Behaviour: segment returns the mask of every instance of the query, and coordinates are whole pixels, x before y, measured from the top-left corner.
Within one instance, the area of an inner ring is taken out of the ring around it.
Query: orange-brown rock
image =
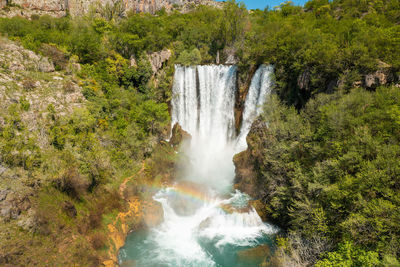
[[[238,252],[238,256],[239,260],[242,264],[246,264],[250,266],[258,266],[263,262],[265,258],[271,256],[271,251],[269,246],[265,245],[260,245],[260,246],[253,248],[248,249],[241,251]]]

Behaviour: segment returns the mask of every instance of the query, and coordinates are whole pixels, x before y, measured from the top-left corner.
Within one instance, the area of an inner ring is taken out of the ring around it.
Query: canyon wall
[[[120,1],[118,0],[12,0],[8,0],[13,4],[18,5],[25,9],[38,10],[58,13],[62,12],[64,13],[68,10],[70,14],[75,16],[89,11],[91,6],[104,6],[108,4],[112,5]],[[163,8],[170,11],[173,7],[178,6],[182,7],[192,4],[199,5],[197,4],[210,5],[218,5],[218,3],[212,0],[122,0],[122,5],[125,11],[143,12],[154,13]],[[7,0],[0,0],[0,8],[7,6]]]

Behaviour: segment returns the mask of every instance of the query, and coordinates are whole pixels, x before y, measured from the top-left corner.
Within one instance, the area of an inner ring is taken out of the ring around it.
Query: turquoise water
[[[273,241],[270,235],[265,235],[257,239],[253,246],[237,246],[230,244],[225,245],[221,247],[216,247],[217,240],[212,240],[198,239],[198,243],[208,256],[209,261],[197,261],[193,262],[177,259],[164,259],[160,258],[160,251],[157,243],[148,239],[148,236],[151,235],[150,231],[141,230],[130,234],[127,239],[124,247],[120,249],[119,258],[119,263],[124,266],[153,267],[168,267],[175,266],[200,267],[204,266],[229,267],[255,267],[261,265],[263,258],[261,257],[247,257],[243,260],[237,253],[259,245],[266,245],[273,249]],[[169,253],[174,254],[173,249]]]
[[[248,196],[238,191],[232,193],[230,197],[223,199],[211,199],[200,206],[192,204],[186,196],[171,189],[166,189],[158,193],[154,198],[163,205],[164,213],[164,221],[160,226],[146,230],[137,231],[128,235],[125,246],[120,250],[119,261],[122,266],[157,267],[207,267],[211,266],[222,267],[246,267],[259,266],[263,260],[273,249],[273,236],[276,230],[268,224],[262,222],[255,210],[248,206]],[[193,212],[175,213],[179,210],[188,210],[193,208]],[[177,204],[185,206],[177,209]],[[229,208],[222,208],[228,206]]]

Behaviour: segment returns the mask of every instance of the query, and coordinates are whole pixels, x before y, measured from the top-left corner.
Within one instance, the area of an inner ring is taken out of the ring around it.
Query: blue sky
[[[267,6],[268,6],[271,8],[275,7],[281,5],[279,4],[285,2],[285,0],[240,0],[238,1],[243,1],[246,5],[248,9],[254,9],[258,8],[262,10]],[[291,1],[297,5],[305,5],[303,4],[307,1],[305,0],[293,0]],[[222,0],[217,0],[220,1]]]

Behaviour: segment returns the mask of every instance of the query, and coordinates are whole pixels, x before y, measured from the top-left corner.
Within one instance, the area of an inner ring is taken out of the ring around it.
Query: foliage
[[[90,14],[81,18],[34,16],[31,21],[21,17],[0,18],[0,33],[20,43],[27,48],[50,58],[58,71],[64,71],[69,64],[80,62],[82,67],[77,79],[86,99],[83,107],[61,117],[51,104],[43,115],[47,120],[42,133],[30,132],[21,119],[24,112],[31,112],[29,101],[23,97],[9,107],[0,126],[0,141],[1,159],[3,167],[24,172],[29,184],[38,177],[42,177],[37,198],[39,233],[36,238],[43,238],[49,245],[63,228],[67,234],[78,232],[91,237],[77,239],[69,252],[76,258],[82,258],[82,265],[98,264],[98,259],[88,257],[96,254],[93,250],[103,248],[104,242],[101,231],[105,214],[117,209],[120,200],[114,190],[122,176],[132,173],[131,167],[152,154],[156,142],[165,137],[165,128],[169,123],[168,102],[171,98],[171,83],[175,64],[189,65],[214,62],[218,54],[224,62],[227,51],[234,51],[239,61],[239,70],[247,70],[263,63],[274,65],[278,98],[271,98],[264,116],[269,126],[266,136],[258,136],[258,158],[254,161],[265,192],[265,209],[270,219],[289,232],[285,250],[298,249],[300,262],[325,266],[365,266],[372,265],[397,266],[400,254],[399,205],[400,171],[399,167],[400,97],[397,88],[350,89],[358,84],[362,86],[365,75],[384,69],[389,83],[399,81],[400,65],[400,2],[396,0],[311,0],[302,8],[286,2],[273,9],[247,11],[242,3],[230,0],[220,9],[201,5],[186,13],[160,11],[156,15],[131,13],[126,16],[122,1],[118,0],[100,9],[98,14]],[[158,147],[148,164],[151,177],[160,176],[160,172],[172,169],[175,155]],[[172,50],[172,56],[160,72],[154,74],[147,54],[165,49]],[[77,208],[77,218],[64,217],[64,212],[54,216],[50,211],[58,210],[66,200]],[[29,95],[36,87],[35,81],[28,78],[20,82]],[[64,93],[71,93],[74,89],[71,82],[65,81]],[[51,262],[55,266],[68,264]],[[312,245],[319,248],[310,252]],[[239,77],[245,81],[246,74]]]
[[[305,240],[319,237],[333,243],[342,243],[335,252],[326,255],[326,259],[320,262],[318,266],[376,266],[378,261],[385,255],[399,256],[400,224],[400,186],[400,170],[398,160],[400,156],[400,128],[397,122],[400,99],[400,91],[395,87],[383,87],[374,92],[369,92],[362,89],[354,89],[348,94],[319,95],[308,103],[300,114],[294,109],[283,105],[273,96],[268,103],[264,116],[268,124],[268,131],[265,137],[257,142],[263,142],[258,146],[261,150],[254,153],[262,155],[257,159],[259,178],[266,185],[264,201],[269,218],[290,232],[298,234]]]
[[[185,50],[181,53],[177,59],[176,63],[186,66],[193,65],[197,65],[201,63],[201,55],[200,51],[196,48],[194,48],[194,49],[188,52],[189,51]]]

